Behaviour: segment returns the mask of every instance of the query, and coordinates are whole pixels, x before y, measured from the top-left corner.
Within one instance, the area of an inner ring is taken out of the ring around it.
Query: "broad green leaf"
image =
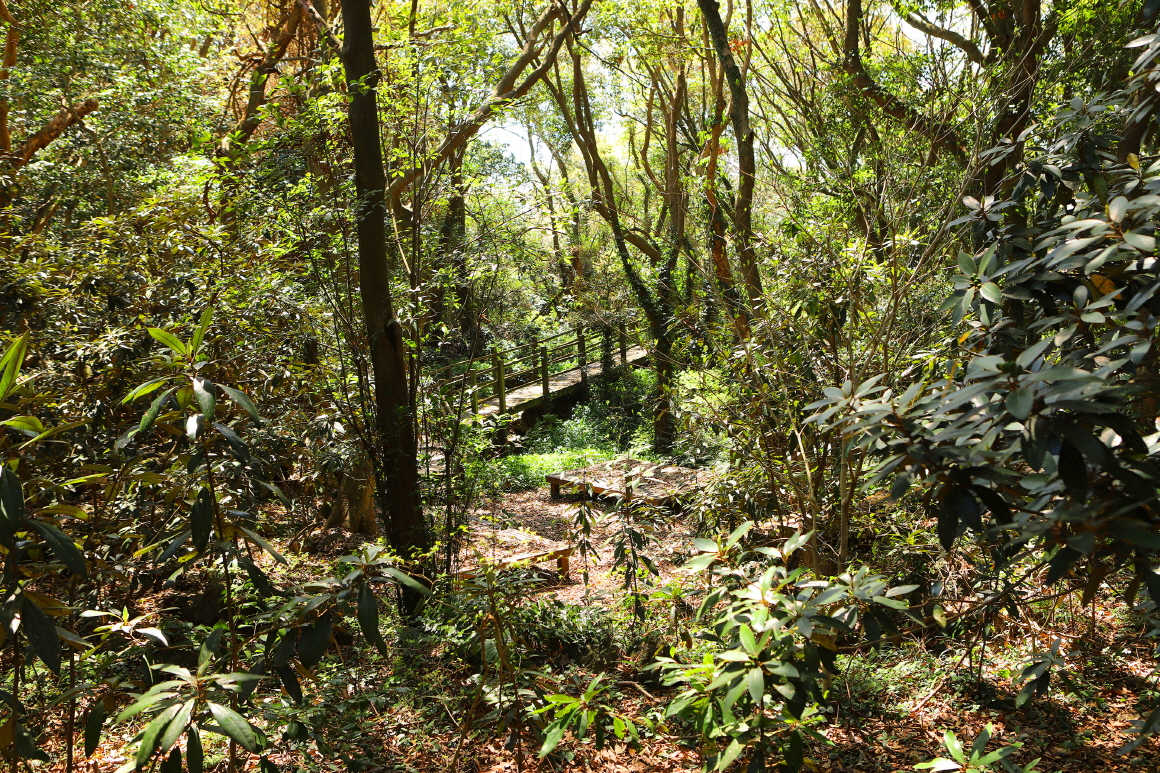
[[[198,326],[195,330],[190,342],[189,348],[192,354],[196,356],[200,350],[206,334],[211,324],[212,318],[212,307],[207,307],[203,312],[200,318]]]
[[[149,327],[148,331],[151,336],[169,348],[180,356],[184,357],[188,355],[188,350],[185,345],[177,337],[165,330],[159,328]]]
[[[759,704],[764,693],[764,676],[760,667],[749,669],[746,680],[747,688],[754,703]]]
[[[149,394],[162,386],[170,377],[164,376],[146,382],[134,388],[121,402],[122,405],[128,404],[139,397]]]
[[[287,560],[270,545],[264,538],[247,528],[239,525],[237,526],[244,534],[249,541],[266,551],[270,555],[281,564],[288,564]]]
[[[555,721],[549,725],[545,732],[544,741],[538,755],[541,759],[554,751],[567,731],[567,727],[565,723]]]
[[[1032,390],[1028,388],[1019,388],[1010,392],[1005,399],[1005,406],[1007,411],[1015,418],[1020,421],[1025,420],[1030,414],[1034,401],[1034,394]]]
[[[208,706],[211,713],[224,733],[252,753],[258,750],[258,740],[253,728],[248,721],[231,708],[209,701]]]
[[[218,385],[234,402],[245,410],[256,427],[263,427],[263,422],[254,403],[252,401],[249,396],[240,390],[223,385]]]
[[[85,749],[85,756],[91,756],[99,745],[102,728],[107,712],[103,699],[95,701],[90,709],[85,721],[84,737]]]
[[[56,558],[74,574],[80,577],[87,577],[87,565],[81,552],[71,538],[54,525],[45,522],[34,520],[28,520],[29,526],[39,533],[50,546]]]
[[[16,531],[20,529],[24,519],[24,498],[22,486],[16,474],[6,465],[0,463],[0,543],[10,543],[14,537]]]
[[[22,627],[33,651],[42,662],[55,674],[60,675],[60,643],[55,626],[45,612],[27,595],[22,595]]]
[[[213,496],[208,487],[202,487],[199,491],[198,495],[191,510],[190,523],[192,542],[194,548],[199,554],[204,553],[209,541],[212,532],[214,515]]]
[[[136,768],[141,769],[149,760],[157,748],[159,739],[162,733],[182,707],[179,703],[164,709],[151,720],[144,730],[135,758]]]
[[[357,616],[360,627],[367,641],[374,645],[381,654],[387,654],[388,650],[379,630],[378,625],[379,619],[377,602],[369,583],[364,582],[360,588],[358,597]]]
[[[167,398],[173,393],[175,388],[170,388],[163,393],[154,400],[142,418],[138,426],[138,433],[144,432],[150,428],[160,414],[163,406]]]
[[[22,364],[27,354],[29,333],[27,332],[10,345],[0,360],[0,402],[4,402],[15,386]]]
[[[196,727],[190,727],[187,735],[186,754],[186,760],[189,773],[204,773],[204,755],[200,739],[200,733]]]
[[[18,430],[40,434],[44,432],[45,428],[43,424],[37,417],[28,415],[18,416],[0,422],[0,426],[8,426]]]
[[[207,424],[212,424],[214,417],[216,406],[216,398],[214,392],[214,384],[206,379],[199,377],[195,377],[192,381],[193,395]]]
[[[425,596],[431,596],[431,590],[416,579],[398,569],[389,566],[382,568],[383,573],[387,574],[403,585]]]

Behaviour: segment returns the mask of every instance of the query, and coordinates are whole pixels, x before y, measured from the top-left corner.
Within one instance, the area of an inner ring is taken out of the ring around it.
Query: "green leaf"
[[[16,533],[21,527],[24,517],[24,498],[22,486],[16,474],[6,465],[0,463],[0,542],[7,544],[11,543]]]
[[[199,492],[191,511],[190,523],[193,547],[200,553],[204,553],[209,541],[212,530],[214,513],[213,502],[213,496],[208,487],[202,487]]]
[[[248,528],[238,525],[238,528],[243,532],[247,539],[264,550],[279,563],[286,565],[288,564],[287,560],[279,553],[263,538]]]
[[[313,623],[302,630],[297,647],[298,656],[301,663],[308,668],[313,668],[321,659],[329,644],[333,625],[331,615],[325,614]]]
[[[547,727],[544,738],[544,742],[538,755],[541,759],[551,753],[558,745],[567,731],[567,727],[565,723],[556,720]]]
[[[136,755],[135,760],[137,769],[143,768],[157,749],[159,739],[162,733],[174,717],[181,709],[180,705],[176,704],[166,708],[154,717],[145,728]]]
[[[172,721],[168,725],[160,738],[158,747],[163,754],[173,748],[189,724],[197,701],[191,699],[182,705]]]
[[[84,732],[85,756],[91,756],[99,745],[103,723],[107,715],[107,710],[103,699],[99,699],[92,705],[86,718]]]
[[[186,760],[189,773],[204,773],[204,755],[200,739],[200,735],[196,727],[190,727],[187,735],[186,754]]]
[[[56,558],[74,574],[81,578],[87,576],[87,565],[81,552],[74,542],[56,526],[45,522],[34,520],[28,520],[29,526],[39,533],[51,547]]]
[[[719,547],[715,541],[703,538],[695,538],[693,542],[695,549],[703,553],[719,553]]]
[[[256,427],[262,427],[264,422],[261,418],[255,405],[250,398],[250,397],[240,390],[223,385],[219,385],[222,390],[238,405],[245,410]]]
[[[207,424],[212,424],[214,417],[216,406],[216,398],[214,394],[214,384],[206,379],[199,377],[195,377],[192,381],[193,395]]]
[[[181,758],[181,754],[180,749],[174,748],[158,769],[158,773],[182,773]]]
[[[60,642],[54,625],[46,613],[30,598],[26,595],[22,595],[22,625],[29,643],[37,657],[55,674],[60,675]]]
[[[748,673],[746,680],[747,688],[754,703],[759,705],[764,692],[764,676],[761,668],[751,668]]]
[[[212,319],[212,308],[207,306],[200,318],[199,323],[191,339],[190,346],[190,350],[195,356],[200,350],[206,334],[210,326]]]
[[[122,405],[128,404],[139,397],[149,394],[162,386],[169,378],[169,376],[163,376],[146,382],[134,388],[121,402]]]
[[[723,770],[735,761],[742,753],[746,747],[736,739],[733,739],[725,751],[719,758],[715,766],[715,770]]]
[[[949,752],[954,759],[961,764],[965,764],[967,760],[961,743],[952,731],[948,730],[944,734],[944,742]]]
[[[382,567],[383,573],[389,575],[401,584],[425,596],[431,596],[431,590],[416,579],[398,569],[391,567]]]
[[[1005,406],[1007,411],[1015,418],[1020,421],[1026,420],[1030,413],[1034,402],[1034,392],[1028,388],[1018,388],[1009,393],[1005,399]]]
[[[969,276],[974,276],[978,270],[972,257],[963,252],[960,251],[957,256],[957,262],[963,273]]]
[[[276,671],[288,695],[292,698],[295,703],[301,705],[304,697],[296,671],[291,665],[284,665],[276,668]]]
[[[166,346],[180,356],[184,357],[188,354],[188,350],[182,342],[172,334],[162,329],[151,327],[147,330],[152,337]]]
[[[738,630],[739,641],[746,652],[753,656],[758,655],[758,649],[756,640],[752,630],[748,625],[743,623]]]
[[[28,415],[23,416],[17,416],[0,422],[0,426],[7,426],[36,435],[46,432],[43,424],[37,417]]]
[[[994,282],[986,282],[980,287],[979,294],[986,300],[995,304],[1002,304],[1002,294],[1000,288]]]
[[[249,455],[248,446],[242,438],[228,426],[215,422],[213,425],[227,442],[233,455],[242,463],[247,464],[249,460]]]
[[[257,735],[250,723],[234,710],[228,707],[209,701],[208,706],[212,715],[225,734],[252,753],[257,751],[258,747]]]
[[[0,361],[0,403],[6,399],[14,387],[22,364],[26,356],[28,347],[29,333],[27,332],[10,345]]]
[[[790,734],[788,746],[783,751],[786,761],[786,765],[792,773],[796,773],[801,770],[804,764],[804,752],[803,743],[799,732],[795,731]]]
[[[17,758],[28,760],[37,760],[43,762],[49,762],[50,758],[45,752],[37,748],[31,736],[22,725],[14,724],[14,739]]]
[[[386,644],[382,637],[378,627],[378,611],[377,600],[373,593],[369,583],[364,582],[360,588],[358,597],[357,614],[358,621],[365,638],[382,654],[386,655],[388,651]]]
[[[144,432],[151,427],[158,417],[167,398],[174,392],[175,388],[170,388],[156,398],[142,417],[138,427],[138,433]]]

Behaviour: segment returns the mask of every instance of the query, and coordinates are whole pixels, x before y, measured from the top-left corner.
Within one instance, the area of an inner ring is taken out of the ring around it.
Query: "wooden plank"
[[[557,565],[558,572],[561,579],[569,575],[570,558],[575,550],[575,546],[561,548],[533,553],[522,554],[504,559],[494,564],[498,569],[507,569],[522,563],[534,564],[554,560]],[[479,568],[459,572],[457,576],[466,579],[478,574]]]
[[[708,482],[709,472],[675,465],[656,464],[630,459],[607,462],[581,469],[550,474],[545,476],[554,497],[559,496],[563,488],[573,491],[590,491],[595,494],[623,497],[656,505],[676,504],[681,498],[696,491]],[[631,474],[633,481],[627,480]]]

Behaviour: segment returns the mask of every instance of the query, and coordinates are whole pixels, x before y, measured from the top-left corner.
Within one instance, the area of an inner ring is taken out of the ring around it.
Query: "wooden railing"
[[[614,362],[618,354],[620,363],[626,362],[629,348],[636,345],[635,335],[624,328],[615,329],[578,327],[574,330],[561,333],[532,342],[504,349],[493,347],[482,356],[449,364],[426,372],[434,388],[448,395],[463,393],[466,399],[465,407],[477,414],[481,401],[497,399],[500,413],[507,411],[506,396],[511,390],[539,381],[545,399],[549,399],[551,379],[580,367],[582,381],[588,381],[587,365],[601,359],[605,335],[611,335]]]

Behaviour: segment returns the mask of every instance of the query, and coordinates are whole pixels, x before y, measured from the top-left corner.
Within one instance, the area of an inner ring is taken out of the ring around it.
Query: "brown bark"
[[[726,106],[723,90],[723,76],[716,73],[710,60],[710,75],[713,81],[713,110],[709,136],[702,153],[705,171],[704,194],[709,216],[709,253],[713,263],[715,279],[739,339],[746,339],[749,335],[748,320],[741,305],[729,262],[726,246],[726,226],[717,193],[717,175],[720,138],[725,126],[724,121]]]
[[[996,73],[992,83],[993,92],[1004,96],[992,135],[992,146],[1009,141],[1012,145],[1012,151],[994,160],[984,171],[982,177],[982,192],[986,195],[993,195],[997,193],[1012,170],[1022,161],[1024,144],[1019,137],[1030,124],[1032,103],[1042,57],[1056,31],[1055,22],[1045,25],[1041,21],[1039,3],[1031,0],[1023,0],[1021,11],[1015,19],[1013,33],[1007,34],[1002,32],[992,48],[1003,57],[994,67]]]
[[[374,55],[370,0],[342,0],[345,39],[342,54],[350,97],[348,113],[353,144],[355,185],[359,200],[357,230],[361,302],[373,373],[376,426],[379,444],[377,463],[387,536],[394,550],[406,560],[414,560],[429,547],[418,486],[417,453],[409,396],[402,327],[396,317],[390,289],[390,273],[387,250],[385,191],[386,183],[380,139],[376,92],[380,75]],[[413,610],[418,598],[404,594],[404,603]]]
[[[726,30],[722,21],[717,0],[697,0],[723,71],[723,76],[729,87],[731,97],[730,118],[737,146],[739,178],[733,217],[738,258],[747,294],[751,303],[756,304],[762,300],[763,290],[752,241],[752,209],[756,170],[754,147],[754,135],[749,122],[749,103],[744,76],[731,51]]]
[[[20,30],[7,8],[0,0],[0,16],[8,25],[6,32],[3,66],[0,70],[0,80],[5,81],[9,80],[11,68],[16,64],[17,47],[20,36]],[[9,112],[9,104],[7,98],[0,99],[0,152],[7,154],[11,152],[11,140],[8,120]]]
[[[34,155],[60,136],[69,128],[77,122],[98,109],[100,103],[95,99],[89,99],[74,106],[63,108],[40,130],[28,138],[14,155],[11,168],[14,171],[29,163]]]
[[[860,41],[863,12],[862,0],[848,0],[846,12],[846,23],[843,67],[852,78],[856,88],[888,115],[901,123],[908,129],[930,141],[933,147],[949,154],[962,161],[966,161],[967,155],[964,145],[950,124],[925,117],[898,97],[882,88],[868,73],[861,58]]]
[[[230,134],[223,138],[219,148],[220,153],[224,155],[232,155],[232,146],[245,144],[257,129],[261,122],[260,110],[268,101],[267,89],[271,76],[277,75],[279,62],[284,58],[291,42],[295,36],[303,14],[302,5],[294,4],[287,11],[278,27],[278,32],[275,39],[267,49],[262,61],[255,70],[251,78],[246,106],[241,117]]]

